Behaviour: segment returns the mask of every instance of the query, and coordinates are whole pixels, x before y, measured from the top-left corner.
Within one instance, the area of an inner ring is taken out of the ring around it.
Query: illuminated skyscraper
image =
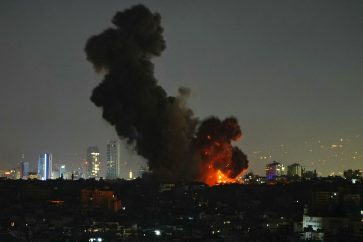
[[[44,154],[40,154],[38,164],[38,175],[41,180],[46,180],[51,179],[52,169],[52,154],[48,153],[42,153]]]
[[[112,140],[114,141],[110,141],[107,145],[107,152],[106,157],[107,167],[107,171],[106,178],[109,179],[113,179],[120,178],[120,142],[116,140]]]
[[[87,149],[87,159],[88,173],[88,177],[93,178],[99,178],[100,176],[100,154],[99,150],[97,146],[92,146]]]
[[[273,180],[277,177],[284,175],[286,175],[285,168],[281,163],[274,161],[275,162],[266,165],[266,179],[269,180]]]

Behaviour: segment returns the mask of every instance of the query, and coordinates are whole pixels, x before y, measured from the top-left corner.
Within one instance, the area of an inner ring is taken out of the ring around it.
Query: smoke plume
[[[222,121],[216,118],[210,118],[200,123],[193,115],[193,111],[186,106],[186,100],[190,94],[190,90],[186,88],[180,88],[178,97],[168,96],[163,88],[157,84],[154,74],[154,66],[151,61],[152,57],[160,56],[166,45],[163,36],[163,29],[160,24],[161,18],[158,13],[153,13],[143,5],[138,5],[117,13],[112,20],[114,27],[106,29],[101,33],[90,38],[85,47],[87,58],[94,66],[96,71],[105,73],[104,79],[93,91],[91,100],[97,106],[103,108],[103,118],[115,127],[118,135],[130,143],[134,143],[137,153],[148,160],[150,169],[157,178],[164,181],[183,181],[198,180],[206,182],[208,165],[221,172],[230,179],[234,178],[248,167],[247,157],[236,147],[232,147],[231,142],[238,139],[242,134],[236,119],[229,118]]]

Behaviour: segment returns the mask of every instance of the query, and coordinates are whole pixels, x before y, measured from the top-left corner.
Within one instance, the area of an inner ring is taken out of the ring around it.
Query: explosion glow
[[[231,142],[240,140],[242,133],[236,119],[234,118],[226,118],[223,122],[216,118],[209,118],[202,123],[198,131],[196,141],[196,149],[200,151],[200,155],[204,165],[204,173],[202,177],[202,181],[209,185],[213,185],[223,183],[235,183],[237,178],[248,168],[248,161],[246,155],[237,148],[232,146]]]
[[[110,124],[114,125],[118,135],[129,143],[133,143],[138,154],[146,159],[155,179],[168,182],[181,181],[202,181],[209,185],[235,182],[238,177],[248,166],[247,156],[237,147],[233,147],[231,142],[239,140],[242,134],[237,119],[230,117],[222,121],[214,116],[201,121],[193,117],[193,112],[186,104],[186,100],[190,94],[190,90],[186,88],[179,88],[179,93],[177,97],[168,96],[164,89],[158,85],[154,73],[154,66],[150,59],[156,56],[160,56],[166,46],[161,25],[161,15],[153,13],[143,5],[138,5],[119,13],[118,11],[112,20],[114,27],[109,28],[97,35],[91,37],[88,41],[85,48],[87,58],[94,66],[96,71],[106,73],[103,81],[93,90],[91,101],[103,109],[103,116]]]

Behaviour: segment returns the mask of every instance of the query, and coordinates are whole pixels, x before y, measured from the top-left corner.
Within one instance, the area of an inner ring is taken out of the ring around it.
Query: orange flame
[[[244,169],[239,175],[234,178],[230,178],[220,170],[218,169],[214,169],[210,164],[207,169],[208,171],[206,172],[207,174],[205,178],[204,179],[204,183],[205,183],[210,186],[212,186],[220,184],[241,183],[242,182],[239,178],[242,176],[245,171]]]
[[[239,182],[239,179],[243,172],[247,170],[248,166],[248,162],[247,157],[239,148],[232,145],[232,142],[240,139],[242,135],[240,128],[236,119],[234,118],[228,118],[222,121],[213,117],[203,122],[199,129],[195,142],[196,146],[200,153],[202,173],[199,179],[210,186],[218,184],[231,183]]]

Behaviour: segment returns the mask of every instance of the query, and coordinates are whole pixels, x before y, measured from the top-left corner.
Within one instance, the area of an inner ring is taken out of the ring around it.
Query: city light
[[[89,242],[101,242],[104,240],[100,237],[96,238],[91,238],[90,237]]]

